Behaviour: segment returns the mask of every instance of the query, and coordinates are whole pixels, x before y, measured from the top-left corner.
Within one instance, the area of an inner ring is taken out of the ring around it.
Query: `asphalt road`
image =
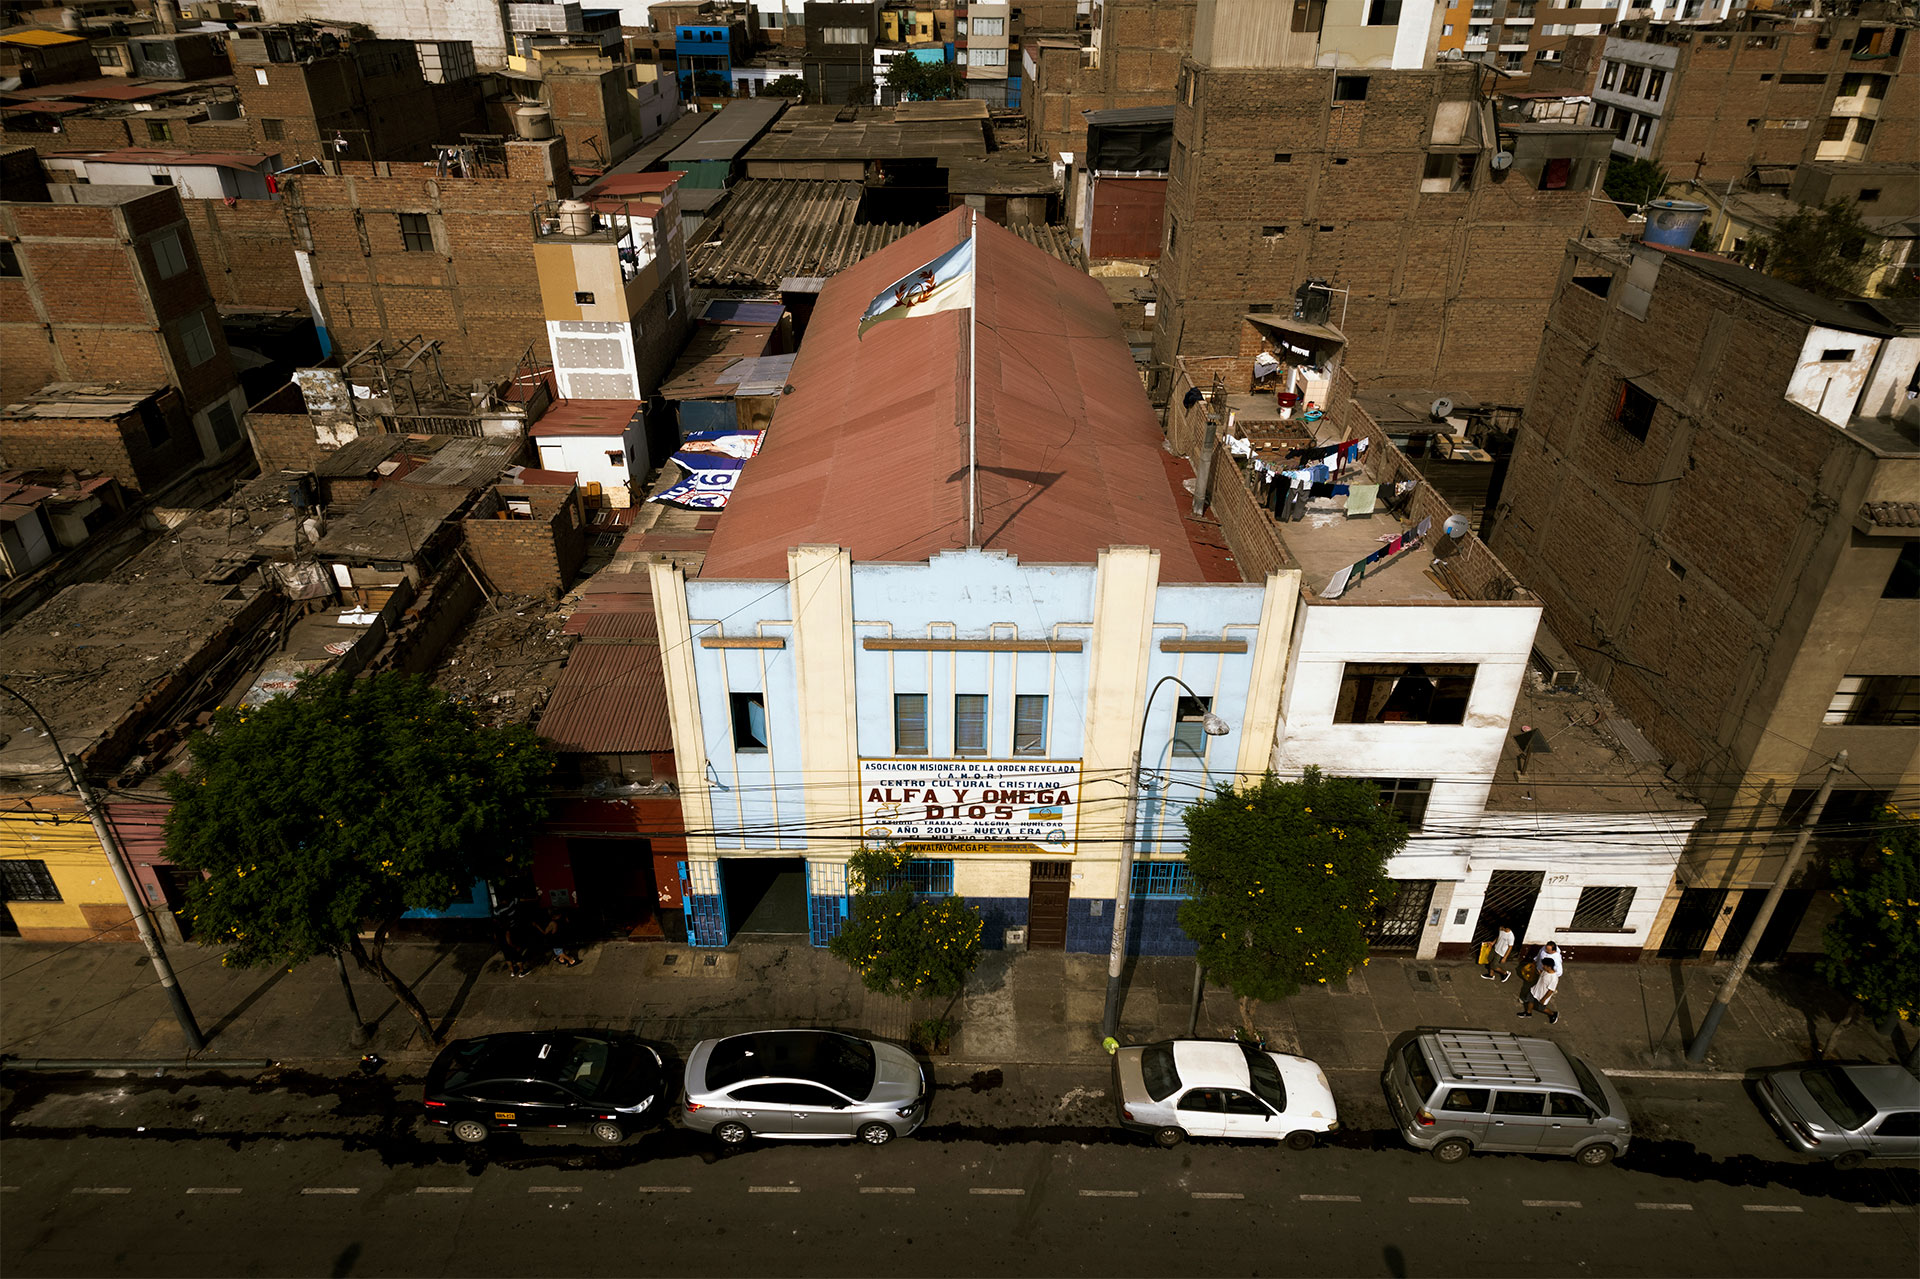
[[[722,1153],[705,1137],[670,1128],[612,1148],[496,1138],[477,1151],[414,1124],[416,1088],[387,1077],[342,1081],[287,1075],[256,1081],[10,1076],[0,1157],[0,1267],[6,1275],[952,1274],[1066,1275],[1913,1275],[1920,1263],[1916,1170],[1884,1167],[1844,1175],[1790,1156],[1752,1112],[1739,1081],[1623,1080],[1646,1135],[1620,1165],[1595,1170],[1541,1157],[1481,1155],[1447,1169],[1371,1126],[1370,1078],[1335,1078],[1351,1126],[1334,1145],[1302,1153],[1208,1142],[1163,1152],[1109,1126],[1101,1072],[1063,1068],[947,1079],[923,1133],[885,1146],[765,1144]]]

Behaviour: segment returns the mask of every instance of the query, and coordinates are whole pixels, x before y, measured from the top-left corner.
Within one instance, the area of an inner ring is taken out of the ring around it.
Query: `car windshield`
[[[1284,1112],[1287,1104],[1284,1083],[1272,1059],[1264,1053],[1242,1044],[1254,1092],[1277,1111]]]
[[[718,1042],[710,1053],[705,1074],[706,1088],[721,1089],[755,1078],[778,1077],[803,1079],[825,1085],[852,1099],[865,1099],[871,1091],[877,1074],[876,1056],[871,1044],[845,1035],[809,1032],[777,1032],[736,1036]]]
[[[1611,1109],[1605,1092],[1594,1073],[1582,1060],[1569,1054],[1567,1058],[1582,1092],[1601,1115],[1611,1115]]]
[[[1172,1046],[1168,1044],[1152,1044],[1142,1049],[1141,1066],[1144,1083],[1149,1098],[1156,1102],[1164,1100],[1181,1086],[1174,1060]]]
[[[1844,1071],[1829,1067],[1801,1071],[1801,1081],[1808,1092],[1828,1117],[1845,1130],[1858,1130],[1877,1112]]]

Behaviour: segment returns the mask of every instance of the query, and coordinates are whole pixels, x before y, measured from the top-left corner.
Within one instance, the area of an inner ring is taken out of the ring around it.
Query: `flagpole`
[[[977,250],[977,210],[970,209],[969,245],[972,251],[973,291],[968,320],[969,336],[968,457],[968,544],[970,549],[976,547],[976,514],[977,508],[975,482],[976,470],[975,418],[977,329],[976,321],[979,280]]]

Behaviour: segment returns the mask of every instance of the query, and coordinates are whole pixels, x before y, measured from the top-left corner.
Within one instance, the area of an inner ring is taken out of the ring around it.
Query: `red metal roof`
[[[267,163],[268,156],[250,153],[208,152],[189,152],[143,148],[126,148],[112,151],[76,151],[56,153],[48,158],[81,159],[91,163],[227,167],[249,172],[258,170]]]
[[[590,614],[577,632],[582,637],[574,646],[539,722],[539,733],[561,751],[595,754],[661,752],[673,750],[667,700],[655,619],[649,600],[645,611],[607,611]],[[644,591],[647,580],[641,576],[635,584]]]
[[[642,407],[642,402],[630,400],[562,399],[555,402],[526,433],[532,438],[565,436],[620,437]]]
[[[662,193],[671,187],[685,175],[684,171],[670,170],[641,173],[616,173],[601,180],[586,193],[586,198],[621,196],[633,196]]]
[[[76,99],[130,101],[159,96],[217,83],[233,83],[230,76],[201,81],[175,81],[129,80],[114,78],[24,87],[7,91],[7,96],[15,98],[71,98]]]
[[[787,548],[805,543],[846,546],[857,561],[914,562],[967,543],[967,311],[884,323],[857,338],[858,317],[877,294],[965,237],[967,210],[961,209],[888,246],[833,279],[823,288],[790,380],[760,453],[743,471],[703,565],[703,578],[774,579],[787,575]],[[1105,546],[1150,546],[1161,551],[1161,581],[1208,580],[1181,524],[1161,461],[1162,434],[1103,286],[996,224],[981,219],[976,250],[979,373],[976,440],[980,546],[1032,563],[1091,563]]]
[[[578,472],[541,469],[537,468],[522,468],[518,473],[508,478],[503,478],[502,483],[509,486],[536,487],[573,487],[577,482]]]

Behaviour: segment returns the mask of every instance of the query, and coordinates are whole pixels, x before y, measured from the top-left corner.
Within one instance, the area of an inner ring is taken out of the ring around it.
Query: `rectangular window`
[[[735,752],[765,752],[768,748],[768,733],[764,693],[732,693],[729,698]]]
[[[971,65],[1003,67],[1007,65],[1007,49],[974,49],[969,51],[971,60]]]
[[[158,279],[169,280],[179,275],[187,269],[187,262],[178,234],[173,231],[168,231],[154,238],[152,245]]]
[[[429,216],[421,213],[400,213],[397,218],[404,251],[432,252],[433,248],[432,234]]]
[[[1632,137],[1633,144],[1637,146],[1643,146],[1647,144],[1649,139],[1653,120],[1651,116],[1638,116],[1636,121]]]
[[[171,124],[166,121],[146,121],[147,136],[150,141],[161,142],[171,141],[173,136]]]
[[[1862,188],[1857,197],[1857,202],[1862,204],[1876,202],[1881,198],[1882,188]]]
[[[23,274],[15,244],[11,241],[0,241],[0,278],[21,278]]]
[[[1381,806],[1398,812],[1403,816],[1410,832],[1417,832],[1422,829],[1433,783],[1431,778],[1371,778],[1379,788],[1379,802]]]
[[[0,860],[0,900],[23,902],[59,902],[63,900],[48,870],[44,859]]]
[[[1666,71],[1655,69],[1649,72],[1644,98],[1650,101],[1658,101],[1661,94],[1666,76]]]
[[[1824,74],[1788,73],[1780,76],[1779,82],[1783,85],[1824,85],[1827,78]],[[1849,75],[1843,81],[1839,96],[1848,96],[1856,90],[1846,87],[1857,78]]]
[[[1462,724],[1477,668],[1470,664],[1345,663],[1333,722],[1367,724],[1406,723],[1449,725]]]
[[[1621,64],[1607,60],[1603,65],[1600,87],[1604,90],[1613,90],[1616,86]]]
[[[166,186],[170,187],[176,185],[175,179],[171,174],[156,173],[150,175],[150,184],[157,186]]]
[[[1920,725],[1920,676],[1892,675],[1848,675],[1842,679],[1823,719],[1826,724],[1873,726],[1903,726]]]
[[[1628,111],[1621,110],[1616,113],[1614,132],[1616,139],[1623,141],[1627,138],[1636,115]]]
[[[1854,129],[1852,138],[1853,144],[1864,145],[1870,141],[1877,123],[1872,119],[1858,118],[1854,122]]]
[[[1833,116],[1829,118],[1824,127],[1823,134],[1823,141],[1841,141],[1845,139],[1847,130],[1848,117]]]
[[[1627,65],[1621,75],[1619,90],[1624,95],[1633,96],[1639,94],[1645,74],[1644,68],[1636,65]]]
[[[1369,76],[1341,75],[1334,78],[1333,100],[1337,102],[1356,101],[1364,101],[1367,96]]]
[[[1629,381],[1622,380],[1614,414],[1614,421],[1625,431],[1643,443],[1647,438],[1657,402],[1654,397]]]
[[[1189,866],[1184,862],[1158,861],[1135,862],[1132,871],[1131,895],[1137,898],[1182,899],[1192,896]]]
[[[204,313],[197,313],[182,320],[179,329],[182,348],[189,368],[196,368],[210,360],[215,352]]]
[[[954,747],[956,755],[983,755],[987,753],[987,722],[988,700],[987,695],[971,694],[957,694],[954,699]]]
[[[1369,0],[1367,9],[1366,26],[1393,26],[1399,23],[1401,15],[1401,0]]]
[[[1204,758],[1207,736],[1204,731],[1204,722],[1211,709],[1211,698],[1181,695],[1178,699],[1171,754],[1178,757]]]
[[[1875,824],[1888,798],[1887,792],[1874,790],[1852,790],[1834,789],[1815,824],[1816,830],[1829,837],[1856,834]],[[1782,828],[1791,831],[1804,823],[1817,789],[1810,788],[1791,788],[1786,798],[1781,821]]]
[[[1013,751],[1015,755],[1037,756],[1046,754],[1047,712],[1047,697],[1043,695],[1015,695]]]
[[[1882,599],[1920,599],[1920,541],[1908,541],[1902,547],[1883,589]]]
[[[1543,168],[1539,185],[1540,190],[1563,190],[1568,187],[1573,163],[1570,157],[1548,158]]]
[[[1612,932],[1622,931],[1637,890],[1632,887],[1610,887],[1590,886],[1582,889],[1570,926],[1573,931]]]
[[[122,60],[119,49],[103,45],[96,45],[93,51],[98,66],[105,67],[117,67],[122,65]]]
[[[927,708],[927,696],[923,694],[894,694],[894,751],[896,755],[928,755]]]
[[[1005,20],[997,17],[976,17],[971,19],[971,35],[980,35],[999,36],[1005,34]]]
[[[904,868],[907,884],[916,895],[928,897],[946,897],[953,895],[953,862],[949,859],[932,859],[922,860],[917,858],[908,862]]]
[[[261,123],[263,136],[266,140],[273,141],[282,140],[284,136],[284,122],[279,119],[262,118]]]
[[[1472,167],[1475,157],[1468,154],[1441,152],[1426,155],[1420,189],[1424,193],[1446,193],[1470,190]]]

